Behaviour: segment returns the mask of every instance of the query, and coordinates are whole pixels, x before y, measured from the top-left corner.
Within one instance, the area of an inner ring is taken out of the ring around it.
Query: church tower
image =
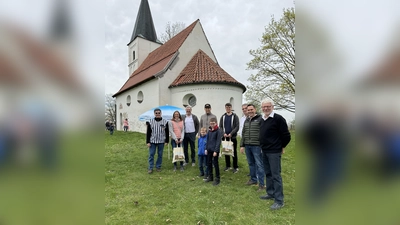
[[[67,62],[75,65],[76,61],[75,60],[77,56],[77,45],[74,33],[74,29],[69,12],[68,1],[64,0],[56,0],[54,2],[53,11],[51,15],[49,28],[47,34],[47,42],[49,46],[63,58]]]
[[[146,58],[148,54],[163,44],[157,39],[157,38],[148,1],[146,0],[141,0],[133,32],[130,40],[128,44],[128,58],[129,76],[135,71]]]

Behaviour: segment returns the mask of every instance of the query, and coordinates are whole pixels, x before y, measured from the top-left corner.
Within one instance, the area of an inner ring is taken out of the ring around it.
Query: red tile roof
[[[172,83],[169,87],[173,87],[192,84],[207,83],[230,84],[235,85],[243,89],[243,92],[245,92],[246,88],[245,86],[236,80],[225,71],[206,54],[202,50],[198,50],[198,51],[192,58],[176,79]]]
[[[191,32],[199,20],[197,20],[190,25],[167,42],[163,45],[159,47],[148,55],[147,57],[139,67],[139,68],[135,70],[127,81],[116,94],[112,96],[115,97],[121,93],[141,83],[150,79],[154,78],[154,74],[158,73],[167,65],[169,61],[178,50]]]
[[[17,64],[16,60],[12,61],[9,57],[2,53],[0,53],[0,84],[5,85],[11,85],[9,84],[18,85],[26,85],[26,81],[23,76],[23,71],[15,64]]]
[[[64,86],[77,89],[77,90],[84,91],[86,89],[78,79],[78,74],[70,66],[65,59],[56,52],[45,43],[31,35],[26,31],[22,29],[17,26],[12,26],[12,24],[6,24],[6,32],[9,32],[11,34],[15,41],[14,43],[19,46],[24,58],[22,58],[28,62],[16,62],[14,63],[21,67],[25,63],[30,63],[37,68],[44,72],[40,74],[51,80],[58,82]],[[13,63],[13,59],[9,58],[7,63]],[[8,60],[2,57],[3,64]],[[27,84],[27,80],[23,81]],[[23,72],[20,69],[19,72]]]
[[[367,82],[372,83],[393,83],[393,82],[397,84],[400,82],[400,50],[395,50],[395,51],[389,54],[388,55],[388,56],[384,58],[383,63],[384,64],[379,65],[379,67],[372,72],[370,76],[367,80]]]

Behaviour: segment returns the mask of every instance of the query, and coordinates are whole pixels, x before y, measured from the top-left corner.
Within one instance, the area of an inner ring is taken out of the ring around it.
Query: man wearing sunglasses
[[[156,152],[157,147],[158,157],[156,163],[156,168],[157,172],[161,171],[162,160],[164,145],[167,145],[169,141],[169,135],[168,137],[169,131],[168,124],[167,120],[163,119],[161,111],[158,107],[154,111],[155,118],[146,123],[147,124],[146,141],[147,145],[149,148],[149,156],[148,161],[149,163],[148,172],[150,175],[153,171],[154,163],[154,156]]]

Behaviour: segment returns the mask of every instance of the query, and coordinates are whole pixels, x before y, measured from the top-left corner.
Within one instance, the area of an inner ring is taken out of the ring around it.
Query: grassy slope
[[[173,172],[172,159],[168,159],[168,149],[165,145],[162,172],[155,172],[149,175],[147,169],[148,148],[145,144],[145,134],[130,132],[125,133],[118,131],[112,136],[105,132],[105,224],[250,224],[295,224],[295,135],[292,133],[292,140],[282,158],[282,174],[284,185],[285,207],[277,211],[270,211],[269,207],[273,202],[258,199],[262,193],[256,192],[257,186],[248,186],[244,184],[248,179],[247,175],[249,171],[245,155],[239,154],[239,173],[226,172],[222,170],[225,166],[225,160],[220,158],[221,178],[221,185],[213,186],[209,183],[204,183],[201,178],[197,176],[199,172],[197,165],[193,167],[189,166],[184,172]]]

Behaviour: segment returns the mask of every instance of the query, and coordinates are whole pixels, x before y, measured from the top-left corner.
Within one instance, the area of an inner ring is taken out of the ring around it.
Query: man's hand
[[[284,148],[282,148],[282,150],[281,154],[284,154],[285,152]]]
[[[147,146],[150,147],[152,145],[149,143],[147,143]]]
[[[243,155],[244,153],[244,147],[240,147],[240,151]]]
[[[213,155],[215,157],[217,157],[217,152],[214,152]]]

